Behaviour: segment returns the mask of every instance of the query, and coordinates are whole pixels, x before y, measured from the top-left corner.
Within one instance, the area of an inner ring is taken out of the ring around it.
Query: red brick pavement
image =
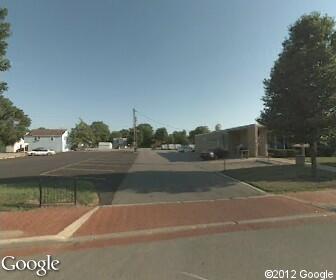
[[[322,190],[324,191],[306,192],[289,193],[285,195],[287,196],[299,199],[308,202],[306,203],[311,203],[317,205],[332,205],[336,206],[336,190]]]
[[[257,219],[309,214],[325,212],[323,210],[288,198],[275,196],[241,199],[209,201],[197,202],[144,205],[116,206],[101,208],[75,233],[75,236],[95,235],[139,230],[188,225],[204,224],[234,221],[250,220]]]
[[[7,212],[0,212],[0,231],[22,231],[24,237],[30,236],[53,235],[58,233],[85,213],[92,208],[86,207],[57,207],[55,208],[47,208],[37,209],[29,211]]]

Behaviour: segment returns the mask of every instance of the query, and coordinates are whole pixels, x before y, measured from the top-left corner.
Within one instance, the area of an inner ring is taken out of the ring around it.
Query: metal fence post
[[[74,182],[74,205],[77,205],[77,180],[75,177]]]
[[[39,206],[41,209],[42,205],[42,189],[41,178],[39,178]]]

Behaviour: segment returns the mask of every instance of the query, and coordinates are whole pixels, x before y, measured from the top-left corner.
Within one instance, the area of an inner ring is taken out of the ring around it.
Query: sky
[[[155,0],[1,0],[0,6],[8,8],[9,13],[7,21],[11,23],[11,34],[7,55],[12,65],[11,69],[0,77],[8,83],[9,89],[5,95],[33,119],[31,128],[43,127],[50,128],[71,128],[81,119],[89,123],[93,121],[103,121],[109,125],[111,130],[118,130],[132,126],[132,108],[139,110],[138,123],[148,122],[155,128],[165,125],[169,131],[180,129],[190,130],[200,125],[207,125],[212,130],[218,122],[225,128],[254,123],[262,108],[263,80],[268,77],[272,66],[281,50],[281,45],[288,33],[288,27],[304,14],[316,11],[336,17],[336,2],[332,0],[311,1],[303,0]]]

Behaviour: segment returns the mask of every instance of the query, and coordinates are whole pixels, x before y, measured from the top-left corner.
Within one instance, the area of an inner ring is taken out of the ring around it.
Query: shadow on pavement
[[[168,151],[158,151],[157,154],[171,162],[192,162],[201,161],[201,159],[198,154],[199,153],[191,152],[186,152]]]

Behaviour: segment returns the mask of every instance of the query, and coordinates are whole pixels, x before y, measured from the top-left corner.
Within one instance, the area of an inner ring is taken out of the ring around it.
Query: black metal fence
[[[57,205],[72,204],[77,205],[77,178],[70,178],[47,176],[41,176],[39,180],[39,206]]]

